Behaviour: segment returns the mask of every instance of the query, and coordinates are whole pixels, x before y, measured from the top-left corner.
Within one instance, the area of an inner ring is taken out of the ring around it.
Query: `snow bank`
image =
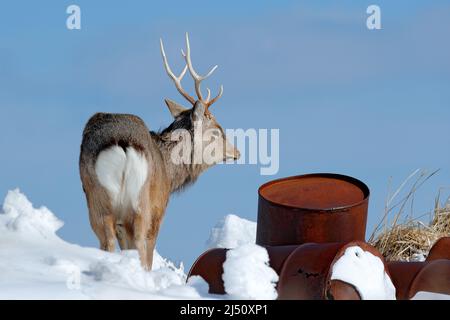
[[[340,280],[351,284],[356,288],[363,299],[375,300],[378,299],[384,299],[395,300],[395,288],[390,278],[385,271],[383,263],[381,259],[357,246],[353,246],[346,249],[344,254],[333,266],[331,279]]]
[[[235,215],[231,214],[224,217],[211,231],[210,236],[207,242],[207,246],[210,248],[234,248],[251,243],[255,243],[256,239],[256,223],[239,217]]]
[[[265,248],[259,246],[254,244],[246,244],[234,249],[229,250],[226,256],[226,260],[223,266],[224,271],[223,276],[225,290],[232,298],[239,299],[277,299],[277,293],[275,286],[278,280],[278,276],[274,270],[268,265],[269,257]]]
[[[110,253],[92,248],[85,248],[65,242],[54,233],[64,225],[51,211],[44,207],[36,209],[19,190],[8,191],[3,206],[3,211],[0,216],[0,299],[162,299],[181,298],[194,299],[208,297],[204,289],[207,285],[200,277],[192,284],[185,285],[186,276],[182,265],[178,267],[163,258],[155,251],[153,271],[145,273],[140,264],[138,255],[135,250],[118,253]],[[201,288],[201,294],[197,288]]]
[[[416,293],[416,295],[410,300],[450,300],[450,295],[434,293],[428,292],[420,291]]]
[[[8,192],[3,205],[3,210],[4,214],[0,217],[0,228],[6,229],[6,231],[13,231],[24,234],[29,234],[30,236],[47,239],[55,237],[55,232],[63,226],[63,222],[56,218],[45,206],[38,209],[33,208],[32,204],[28,200],[18,189]]]

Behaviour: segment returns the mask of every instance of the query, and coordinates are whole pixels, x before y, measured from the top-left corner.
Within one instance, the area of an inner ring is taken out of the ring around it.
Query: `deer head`
[[[168,75],[174,83],[178,91],[193,107],[187,108],[169,99],[164,99],[168,107],[175,120],[169,128],[189,128],[200,127],[202,134],[201,139],[191,139],[194,149],[200,144],[202,144],[201,149],[207,146],[210,148],[216,144],[216,150],[222,150],[219,152],[215,152],[213,160],[211,164],[232,159],[236,160],[240,157],[240,153],[231,143],[227,141],[224,131],[210,111],[210,107],[223,95],[223,86],[220,86],[219,93],[215,97],[211,99],[211,90],[207,88],[207,95],[205,99],[201,89],[201,82],[206,79],[219,67],[215,66],[204,76],[199,75],[195,70],[192,64],[189,37],[186,32],[186,52],[181,50],[182,56],[184,57],[186,64],[180,75],[176,76],[172,71],[170,67],[166,56],[162,39],[160,39],[160,47],[165,69]],[[197,98],[193,97],[186,92],[181,85],[181,81],[188,70],[194,81],[194,85]]]

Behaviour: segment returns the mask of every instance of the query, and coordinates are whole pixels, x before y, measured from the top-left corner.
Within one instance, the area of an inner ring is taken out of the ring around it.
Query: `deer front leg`
[[[146,257],[146,265],[148,269],[146,270],[152,270],[153,259],[153,255],[155,247],[156,241],[156,237],[148,239],[146,239],[146,248],[147,252]]]

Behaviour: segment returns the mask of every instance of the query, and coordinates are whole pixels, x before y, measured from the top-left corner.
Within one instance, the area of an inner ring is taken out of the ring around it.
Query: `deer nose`
[[[237,160],[239,159],[241,155],[239,150],[237,149],[235,149],[234,155],[234,159]]]

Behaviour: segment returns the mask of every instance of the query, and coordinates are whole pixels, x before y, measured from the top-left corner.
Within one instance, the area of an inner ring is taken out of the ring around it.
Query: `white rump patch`
[[[341,280],[353,285],[357,290],[363,300],[395,300],[396,296],[396,290],[390,278],[385,271],[384,264],[380,258],[367,251],[358,246],[347,247],[343,256],[337,260],[333,266],[331,279]]]
[[[103,151],[98,155],[95,167],[95,171],[100,183],[108,192],[112,200],[113,207],[127,207],[131,205],[134,210],[138,210],[140,192],[147,178],[148,172],[148,162],[144,155],[138,152],[132,147],[128,147],[125,152],[120,146],[113,146]]]

